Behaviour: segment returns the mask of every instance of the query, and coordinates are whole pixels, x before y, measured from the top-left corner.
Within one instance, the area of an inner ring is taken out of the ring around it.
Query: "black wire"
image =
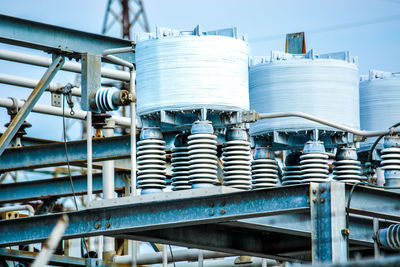
[[[366,161],[371,162],[372,162],[372,157],[373,151],[374,151],[376,147],[379,142],[386,134],[384,135],[382,135],[378,137],[371,148],[368,155],[368,160]],[[399,126],[400,126],[400,122],[399,122],[395,124],[388,129],[390,129],[395,128]]]
[[[63,132],[63,138],[65,151],[67,164],[68,174],[71,187],[73,195],[74,202],[76,210],[77,211],[79,211],[74,186],[72,177],[71,172],[69,158],[67,142],[66,137],[65,117],[65,94],[63,94],[62,116]],[[90,258],[88,247],[86,243],[82,237],[81,240],[81,241],[83,244],[87,253],[88,258]]]
[[[63,138],[65,151],[67,164],[68,174],[72,191],[75,205],[76,211],[78,211],[78,207],[76,197],[73,181],[71,174],[69,158],[68,153],[68,149],[66,137],[65,117],[65,95],[63,95],[63,109],[62,113],[63,133]]]
[[[353,185],[349,193],[349,194],[346,211],[346,229],[349,231],[349,223],[350,207],[352,196],[354,191],[356,187],[357,186],[363,184],[361,185],[366,185],[371,187],[387,189],[400,189],[400,187],[381,186],[373,184],[371,184],[367,182],[361,182],[358,182]],[[347,249],[347,258],[349,258],[349,236],[350,232],[347,232],[349,233],[346,235]]]
[[[171,259],[174,266],[175,267],[176,267],[176,265],[174,259],[174,258],[173,254],[172,249],[170,244],[169,247],[171,254]]]

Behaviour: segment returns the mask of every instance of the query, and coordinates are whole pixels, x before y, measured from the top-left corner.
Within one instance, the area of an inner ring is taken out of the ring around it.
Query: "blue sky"
[[[160,26],[185,30],[192,29],[199,23],[205,31],[235,26],[243,33],[248,33],[250,55],[269,55],[271,50],[284,50],[285,33],[301,31],[305,31],[307,50],[312,48],[321,53],[349,50],[352,55],[359,57],[360,73],[366,74],[370,68],[394,72],[400,72],[400,0],[347,0],[325,1],[309,0],[295,1],[283,0],[279,1],[243,0],[204,0],[200,1],[178,0],[144,0],[146,10],[151,27]],[[101,31],[107,0],[72,0],[66,1],[34,0],[19,0],[9,1],[1,0],[1,13],[9,15],[51,24],[97,33]],[[28,130],[29,136],[57,139],[61,138],[61,120],[48,116],[32,114],[28,119],[34,126]],[[0,61],[0,72],[39,79],[45,69],[31,66],[27,67],[20,64]],[[0,97],[14,96],[20,99],[26,98],[31,90],[0,84]],[[60,72],[53,81],[63,83],[73,81],[76,75],[70,73]],[[0,132],[4,131],[3,124],[9,120],[5,110],[0,109]],[[39,103],[50,104],[50,95],[46,93]],[[115,27],[109,35],[120,36],[120,30]],[[10,46],[0,44],[0,49],[15,49]],[[372,23],[394,17],[398,18],[386,22]],[[330,31],[321,31],[327,27]]]

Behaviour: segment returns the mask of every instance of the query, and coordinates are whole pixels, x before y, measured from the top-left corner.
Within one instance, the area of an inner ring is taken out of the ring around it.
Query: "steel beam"
[[[0,184],[0,204],[17,202],[21,202],[42,199],[46,199],[52,197],[65,197],[73,195],[69,177],[59,177],[61,178],[46,179],[15,183]],[[80,175],[78,176],[72,176],[74,188],[76,195],[81,195],[86,194],[87,189],[86,180],[86,175]],[[115,188],[118,192],[126,186],[125,181],[129,188],[129,183],[128,178],[124,172],[117,171],[115,174]],[[102,193],[102,173],[97,173],[93,175],[93,193]]]
[[[266,231],[289,234],[293,235],[311,237],[311,225],[309,212],[304,213],[288,214],[257,218],[242,220],[233,222],[223,223],[225,225],[231,225],[244,228],[256,229],[260,231]],[[374,243],[373,237],[375,233],[373,229],[373,219],[366,217],[354,215],[350,215],[350,245],[358,245],[372,247]],[[381,228],[388,227],[391,222],[381,222]]]
[[[350,208],[350,213],[355,214],[389,220],[400,222],[400,193],[381,189],[373,188],[366,186],[356,186],[352,196]],[[352,185],[346,185],[346,205],[347,202]]]
[[[310,241],[310,237],[297,236],[281,233],[277,233],[237,227],[219,224],[206,224],[175,228],[163,229],[133,233],[129,233],[117,235],[118,237],[144,241],[148,241],[187,247],[195,247],[201,249],[205,249],[239,255],[255,256],[279,260],[304,261],[296,256],[300,254],[303,257],[308,254],[311,248]],[[305,258],[310,259],[307,255]]]
[[[15,133],[17,132],[24,121],[29,114],[35,104],[36,104],[40,97],[49,85],[51,81],[57,72],[63,65],[65,61],[63,56],[56,56],[53,61],[31,93],[25,103],[13,118],[10,124],[0,139],[0,157],[4,151],[14,137]]]
[[[164,229],[228,221],[246,218],[300,212],[309,209],[308,196],[308,185],[300,185],[260,190],[226,193],[223,187],[180,191],[109,200],[107,205],[103,204],[99,207],[75,212],[68,212],[70,222],[63,238],[68,239],[84,236],[111,235],[149,230]],[[12,220],[0,221],[0,247],[8,246],[16,244],[33,243],[41,242],[47,238],[60,215],[52,214]],[[118,204],[121,199],[127,201],[127,204]]]
[[[345,194],[345,183],[333,182],[331,183],[317,184],[311,184],[310,193],[311,205],[310,209],[311,225],[312,249],[312,259],[313,263],[324,262],[331,262],[335,263],[347,261],[347,257],[348,245],[345,236],[341,233],[346,227]]]
[[[53,166],[59,166],[66,165],[66,160],[64,143],[57,143],[33,146],[12,148],[6,149],[0,159],[0,172],[4,172],[18,170],[39,168]],[[105,138],[93,138],[93,161],[102,161],[112,159],[130,158],[130,136],[120,136]],[[68,142],[68,148],[69,160],[71,164],[84,163],[86,162],[87,155],[86,146],[86,140]]]
[[[132,46],[132,41],[101,35],[60,27],[56,26],[23,19],[4,15],[0,15],[0,42],[36,49],[42,50],[47,52],[52,51],[58,51],[71,52],[71,54],[79,54],[85,52],[102,55],[104,50],[123,47]],[[120,58],[134,63],[134,53],[124,53],[116,55]]]

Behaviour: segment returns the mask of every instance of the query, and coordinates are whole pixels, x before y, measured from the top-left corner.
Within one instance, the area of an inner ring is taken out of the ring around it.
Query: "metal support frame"
[[[11,141],[21,125],[29,114],[33,107],[39,99],[45,90],[49,85],[51,81],[59,69],[61,68],[65,61],[63,56],[59,55],[54,58],[52,63],[40,80],[29,96],[27,100],[12,120],[10,124],[0,139],[0,157],[4,151]]]
[[[65,148],[63,143],[54,143],[42,145],[13,148],[6,149],[1,157],[0,164],[0,172],[4,172],[16,170],[31,169],[53,166],[60,166],[66,164]],[[130,136],[115,136],[117,137],[99,138],[93,138],[93,161],[101,161],[111,159],[115,159],[130,158]],[[69,160],[70,164],[85,164],[87,157],[86,140],[68,142]]]
[[[107,49],[131,46],[132,42],[127,40],[70,29],[42,23],[4,15],[0,15],[0,42],[36,49],[48,52],[55,51],[61,51],[68,52],[72,56],[80,57],[80,53],[85,52],[101,55]],[[134,63],[134,53],[122,53],[117,55],[120,58]]]
[[[69,178],[68,176],[58,178],[37,180],[24,182],[0,184],[0,204],[20,202],[51,198],[52,197],[65,197],[73,195]],[[72,176],[72,178],[76,195],[82,195],[87,192],[86,175],[79,175],[77,176]],[[122,191],[125,186],[129,186],[128,172],[117,171],[115,174],[115,189],[118,191]],[[93,175],[93,193],[102,193],[102,173],[97,173]]]
[[[216,187],[215,190],[207,189],[189,190],[185,192],[169,192],[158,195],[164,201],[154,199],[155,195],[132,197],[130,204],[117,205],[119,200],[124,198],[110,200],[109,206],[107,206],[68,213],[70,224],[64,235],[65,239],[83,236],[108,235],[113,235],[130,232],[157,229],[164,229],[181,226],[186,226],[220,222],[251,217],[263,216],[303,211],[309,209],[308,196],[306,192],[308,185],[301,186],[229,193],[223,193],[222,187]],[[0,247],[18,244],[40,242],[46,239],[50,232],[52,227],[59,218],[59,214],[53,214],[9,221],[0,221]]]
[[[332,262],[334,263],[347,261],[347,251],[348,249],[346,239],[342,232],[346,228],[345,193],[345,183],[325,183],[323,184],[311,184],[310,191],[310,208],[311,224],[312,246],[312,257],[313,263],[322,262]]]

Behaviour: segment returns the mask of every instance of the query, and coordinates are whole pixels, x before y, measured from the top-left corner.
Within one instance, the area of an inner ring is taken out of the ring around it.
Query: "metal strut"
[[[65,61],[63,55],[59,55],[55,57],[52,63],[42,77],[24,104],[13,119],[0,139],[0,157],[4,151],[7,147],[22,124],[47,87],[48,87],[51,81],[57,72],[63,65]]]

